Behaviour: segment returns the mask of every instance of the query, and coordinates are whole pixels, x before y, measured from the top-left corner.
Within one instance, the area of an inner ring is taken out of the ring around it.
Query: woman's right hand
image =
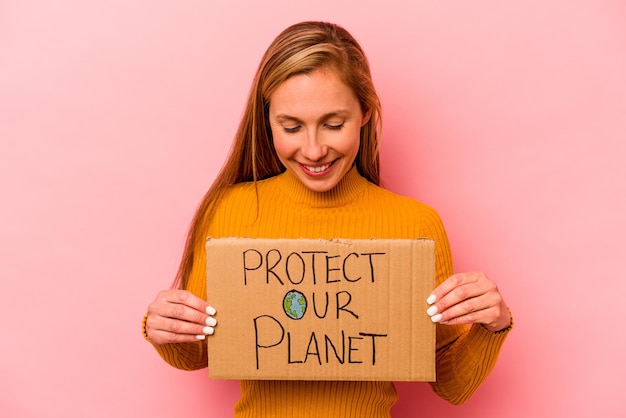
[[[159,293],[153,302],[149,305],[145,328],[146,334],[151,342],[156,345],[171,343],[183,343],[204,340],[206,335],[212,335],[217,321],[213,317],[216,311],[208,303],[187,290],[166,290]]]

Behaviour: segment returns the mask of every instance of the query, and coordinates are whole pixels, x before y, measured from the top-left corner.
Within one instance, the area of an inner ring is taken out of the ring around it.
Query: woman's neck
[[[352,168],[333,189],[325,192],[317,192],[313,191],[300,182],[295,175],[288,171],[281,174],[277,177],[278,185],[282,191],[297,203],[305,206],[314,207],[330,207],[343,206],[351,201],[364,190],[367,180],[360,175],[355,167]]]

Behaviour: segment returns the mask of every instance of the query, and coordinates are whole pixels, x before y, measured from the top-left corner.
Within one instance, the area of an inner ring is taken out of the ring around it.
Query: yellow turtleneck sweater
[[[219,237],[357,239],[384,238],[429,238],[436,242],[436,279],[439,284],[453,273],[448,241],[440,218],[434,210],[412,199],[396,195],[369,182],[352,169],[333,190],[325,193],[312,192],[288,172],[257,183],[257,190],[252,182],[234,185],[219,203],[215,213],[207,226],[206,236]],[[235,417],[367,417],[372,418],[389,417],[391,407],[398,400],[393,382],[265,381],[241,381],[241,398],[235,406]],[[491,332],[481,326],[449,326],[437,324],[437,381],[431,384],[436,394],[457,405],[468,399],[480,385],[495,364],[499,351],[508,332]],[[166,362],[179,369],[192,370],[208,367],[206,342],[154,346]],[[205,269],[205,243],[195,250],[195,262],[189,281],[188,290],[203,298],[207,297]]]

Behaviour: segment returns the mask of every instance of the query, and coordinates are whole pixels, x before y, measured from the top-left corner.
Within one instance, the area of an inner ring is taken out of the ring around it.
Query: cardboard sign
[[[217,310],[218,325],[213,336],[207,337],[210,377],[218,379],[243,379],[433,381],[435,377],[435,326],[426,313],[426,299],[435,285],[434,242],[429,240],[299,240],[276,239],[208,238],[207,243],[207,286],[208,300]]]

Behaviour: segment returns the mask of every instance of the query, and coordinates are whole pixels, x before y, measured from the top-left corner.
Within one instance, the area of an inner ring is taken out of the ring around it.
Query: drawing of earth
[[[307,301],[304,295],[300,292],[296,290],[290,290],[285,296],[283,300],[283,308],[285,313],[288,317],[292,319],[297,320],[301,319],[304,315],[306,311],[307,307]]]

